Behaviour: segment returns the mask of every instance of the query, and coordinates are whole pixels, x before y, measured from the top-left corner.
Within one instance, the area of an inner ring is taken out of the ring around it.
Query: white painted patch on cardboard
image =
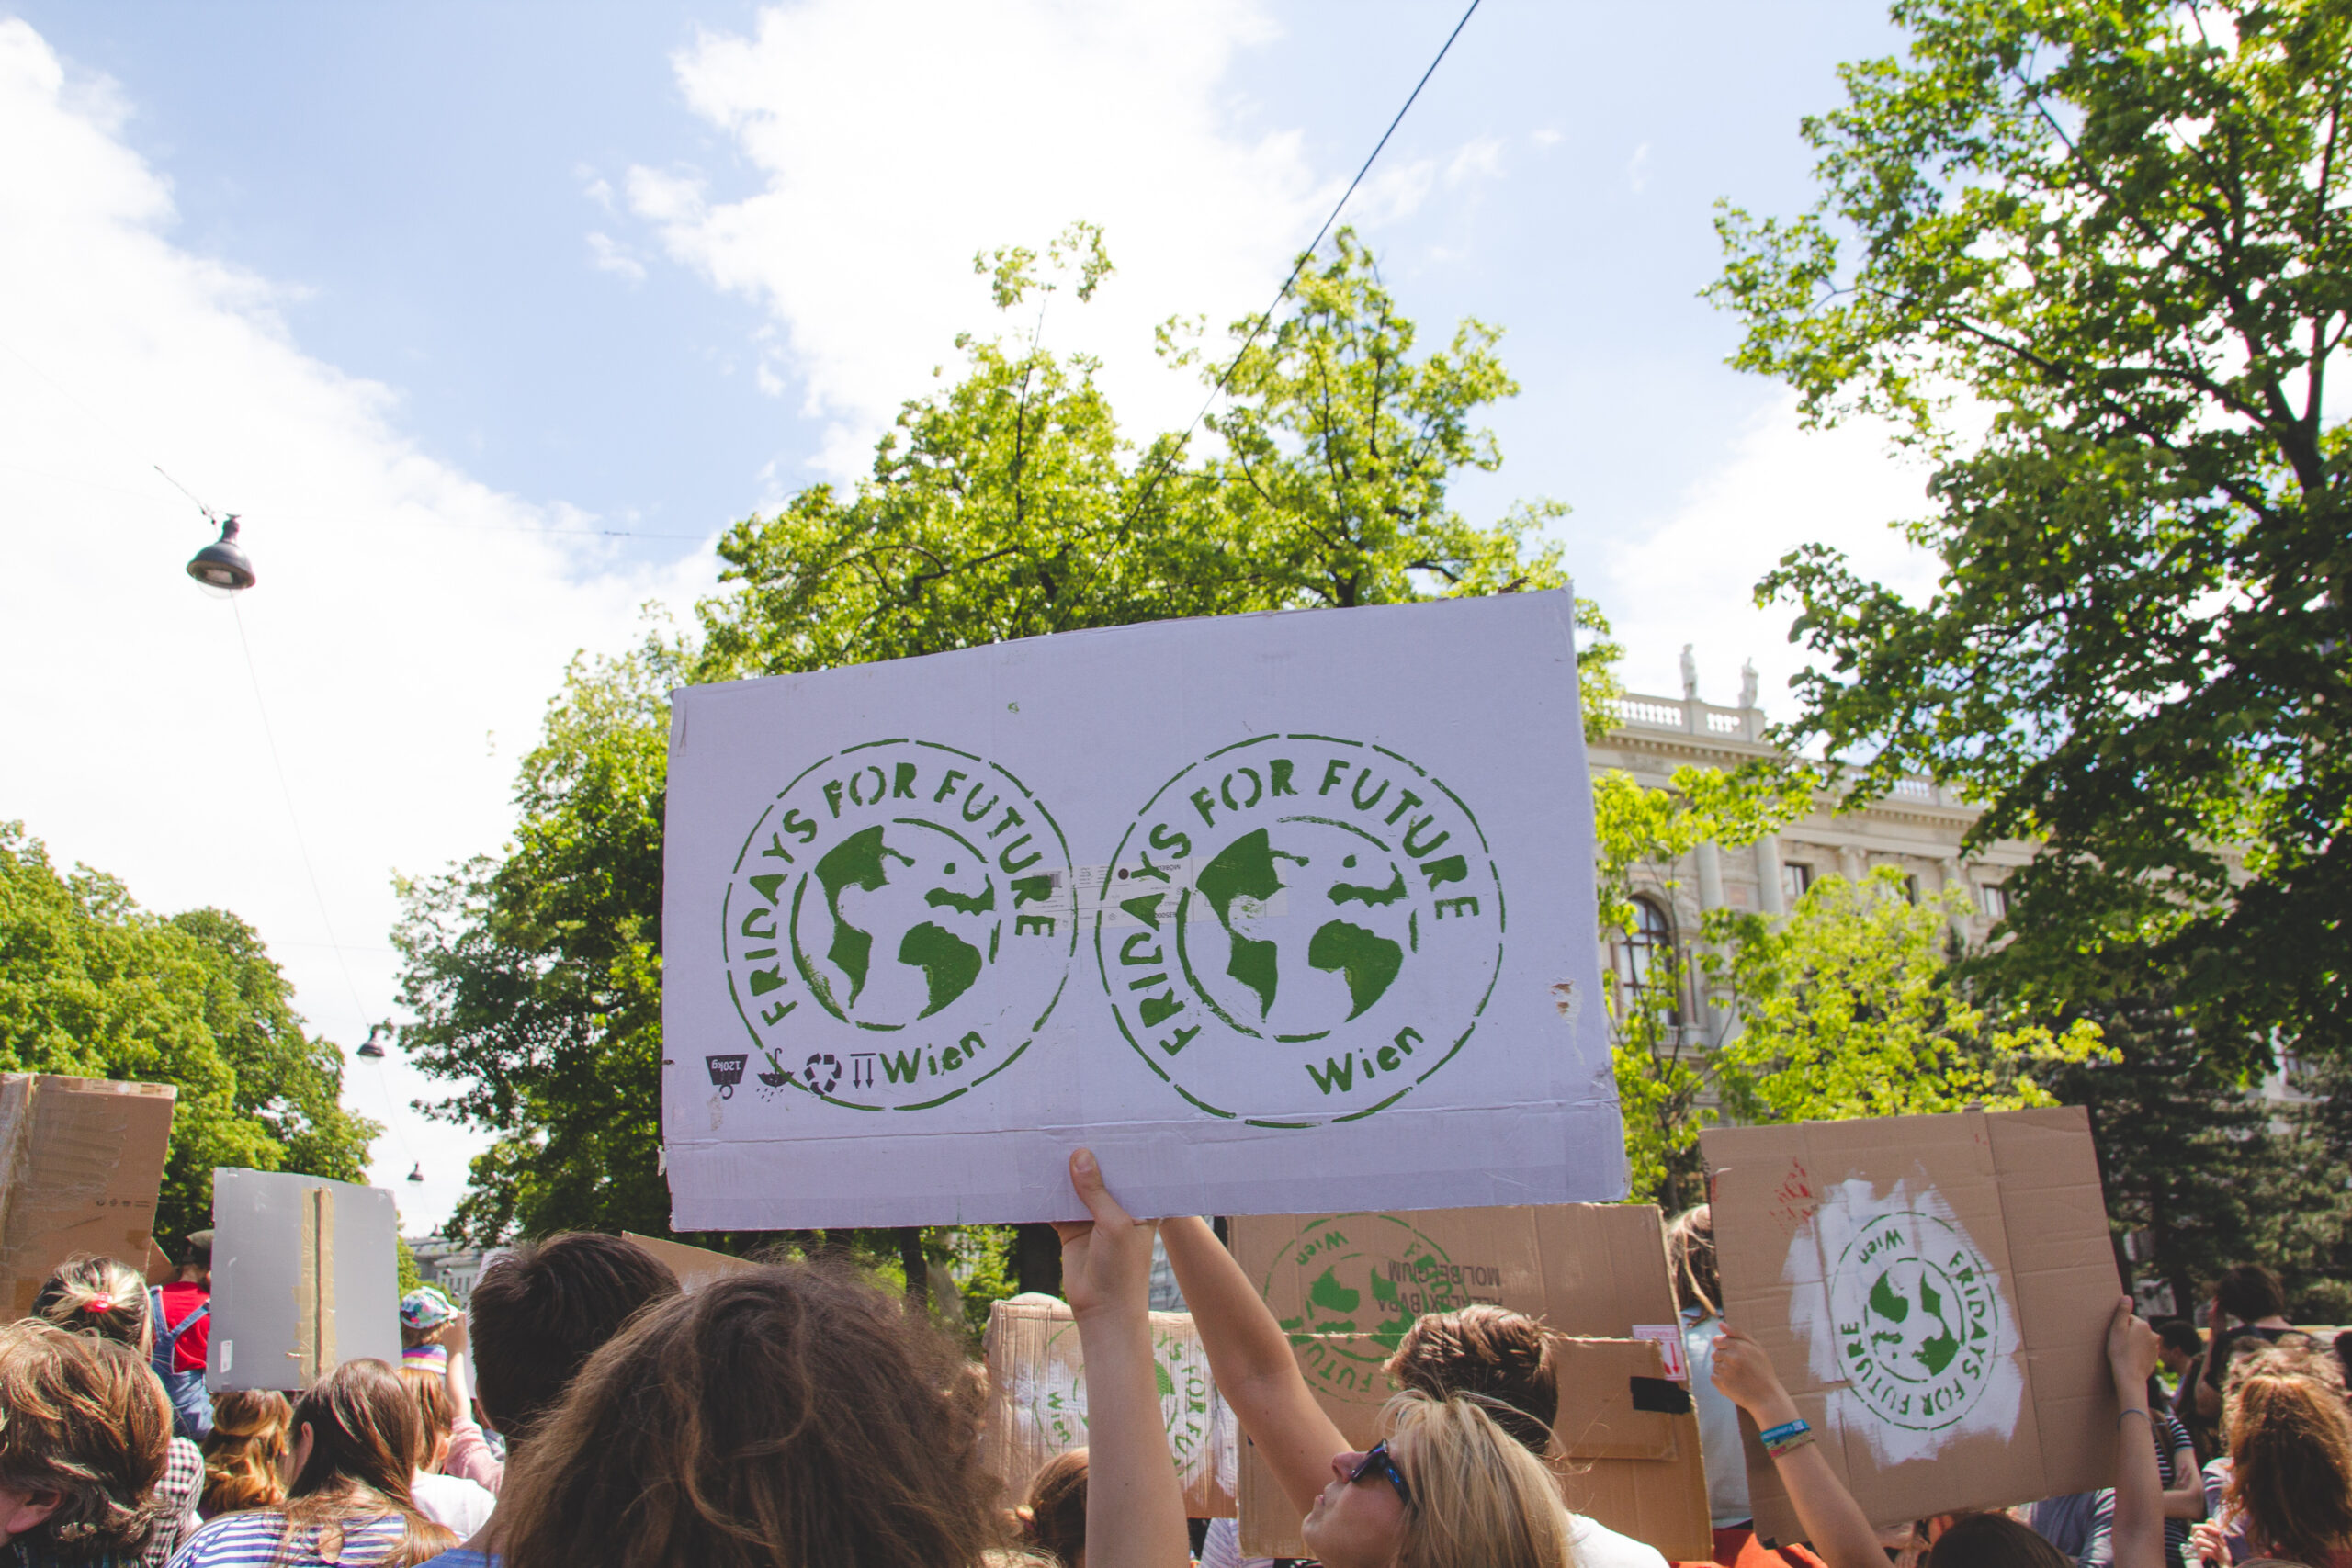
[[[1156,1371],[1163,1417],[1181,1481],[1189,1489],[1212,1473],[1229,1495],[1238,1486],[1238,1430],[1229,1409],[1216,1393],[1204,1352],[1195,1341],[1162,1332],[1154,1335]],[[1088,1442],[1087,1393],[1083,1365],[1054,1356],[1052,1342],[1043,1369],[1020,1372],[1013,1382],[1012,1406],[1023,1437],[1057,1452],[1081,1446]],[[1076,1329],[1070,1326],[1053,1337],[1069,1336],[1074,1349]]]
[[[1833,1429],[1861,1433],[1881,1467],[1933,1457],[1957,1438],[1974,1435],[2011,1438],[2024,1404],[2023,1346],[2007,1286],[1935,1187],[1903,1179],[1883,1194],[1864,1178],[1834,1186],[1792,1239],[1781,1278],[1790,1293],[1791,1330],[1808,1348],[1810,1371],[1829,1392],[1826,1407]]]

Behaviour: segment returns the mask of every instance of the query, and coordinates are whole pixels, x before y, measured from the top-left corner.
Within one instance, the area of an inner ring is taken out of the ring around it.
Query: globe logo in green
[[[1872,1218],[1848,1244],[1828,1284],[1840,1368],[1863,1405],[1886,1422],[1917,1430],[1934,1430],[1960,1422],[1981,1396],[2002,1353],[1995,1274],[1959,1227],[1935,1214],[1908,1211]]]
[[[1333,1394],[1366,1399],[1385,1398],[1389,1388],[1380,1369],[1420,1314],[1453,1311],[1478,1300],[1498,1301],[1499,1271],[1455,1265],[1437,1244],[1397,1216],[1362,1213],[1313,1219],[1280,1251],[1260,1284],[1264,1300],[1283,1304],[1280,1319],[1310,1381]]]
[[[794,1089],[854,1109],[922,1109],[951,1100],[993,1077],[1023,1054],[1059,997],[1075,943],[1068,852],[1050,811],[1011,774],[970,753],[928,741],[897,739],[848,748],[803,770],[763,812],[736,859],[720,917],[731,999],[759,1051],[752,1071],[765,1100]]]
[[[1082,917],[1091,920],[1102,979],[1123,1035],[1148,1066],[1201,1110],[1269,1127],[1305,1127],[1369,1115],[1402,1099],[1468,1044],[1499,971],[1506,913],[1498,877],[1482,831],[1467,806],[1428,768],[1378,746],[1324,735],[1262,735],[1213,753],[1162,785],[1125,835]]]

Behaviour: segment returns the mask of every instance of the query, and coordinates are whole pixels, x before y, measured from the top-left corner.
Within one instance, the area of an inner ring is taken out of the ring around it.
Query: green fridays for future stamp
[[[794,1089],[853,1109],[920,1111],[948,1102],[1012,1065],[1051,1014],[1067,980],[1078,932],[1068,907],[1069,852],[1050,811],[1008,772],[967,750],[902,738],[854,745],[806,767],[762,812],[737,853],[719,911],[729,994],[753,1047],[748,1057],[711,1056],[710,1077],[730,1095],[747,1070],[765,1098]]]
[[[1995,1274],[1960,1229],[1932,1213],[1905,1210],[1872,1218],[1856,1234],[1841,1254],[1827,1284],[1838,1359],[1854,1394],[1871,1413],[1894,1426],[1931,1432],[1962,1421],[2003,1366]]]
[[[1185,768],[1157,791],[1121,839],[1090,918],[1100,974],[1123,1036],[1142,1060],[1200,1110],[1268,1127],[1306,1127],[1362,1118],[1392,1105],[1469,1045],[1500,971],[1506,919],[1502,888],[1482,831],[1469,807],[1420,763],[1373,744],[1315,734],[1278,734],[1237,743]]]

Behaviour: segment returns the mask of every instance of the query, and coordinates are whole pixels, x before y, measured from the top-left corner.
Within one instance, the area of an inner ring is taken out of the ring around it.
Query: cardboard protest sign
[[[0,1074],[0,1304],[12,1319],[28,1315],[49,1273],[71,1257],[85,1253],[110,1256],[138,1267],[146,1260],[152,1243],[151,1230],[167,1151],[176,1090],[166,1086],[48,1075]]]
[[[1871,1517],[1890,1522],[1975,1506],[1999,1506],[2113,1484],[2114,1393],[2104,1358],[2105,1330],[2120,1292],[2086,1112],[2065,1108],[1707,1130],[1702,1135],[1727,1318],[1758,1339],[1831,1461]],[[1748,1429],[1749,1487],[1759,1533],[1786,1541],[1799,1529],[1773,1465]]]
[[[623,1237],[672,1269],[684,1290],[689,1292],[733,1274],[752,1270],[758,1266],[748,1259],[680,1243],[624,1232]]]
[[[290,1173],[220,1168],[214,1172],[214,1238],[207,1388],[212,1392],[252,1389],[300,1390],[345,1360],[374,1357],[398,1366],[401,1352],[398,1318],[397,1216],[391,1194],[381,1190]]]
[[[982,1461],[1004,1483],[1003,1503],[1009,1506],[1022,1502],[1037,1470],[1055,1455],[1088,1444],[1085,1375],[1077,1326],[1066,1303],[1040,1296],[994,1303],[985,1339],[991,1403],[982,1432]],[[1154,1312],[1150,1316],[1161,1405],[1170,1446],[1183,1484],[1186,1514],[1193,1517],[1234,1517],[1238,1437],[1230,1412],[1216,1393],[1189,1314]]]
[[[1713,1551],[1702,1456],[1681,1363],[1679,1322],[1657,1209],[1649,1206],[1578,1204],[1417,1213],[1237,1218],[1229,1225],[1235,1257],[1286,1330],[1313,1393],[1352,1444],[1366,1446],[1377,1437],[1379,1409],[1396,1390],[1382,1369],[1416,1317],[1486,1302],[1528,1314],[1555,1333],[1560,1397],[1552,1454],[1571,1508],[1651,1544],[1674,1560],[1703,1561]],[[1254,1556],[1300,1556],[1299,1517],[1253,1450],[1244,1445],[1239,1495],[1242,1550]]]
[[[1396,606],[1149,624],[674,693],[664,843],[664,1136],[675,1226],[690,1231],[1079,1218],[1064,1162],[1074,1145],[1089,1143],[1136,1213],[1291,1212],[1351,1203],[1471,1204],[1616,1197],[1625,1176],[1599,985],[1589,803],[1577,708],[1570,594],[1558,592]]]

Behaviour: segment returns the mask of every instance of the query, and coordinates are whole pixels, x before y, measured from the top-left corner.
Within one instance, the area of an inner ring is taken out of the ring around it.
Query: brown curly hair
[[[2224,1429],[2233,1471],[2223,1495],[2229,1506],[2244,1512],[2250,1540],[2262,1552],[2303,1562],[2324,1562],[2352,1546],[2352,1422],[2332,1359],[2297,1348],[2280,1348],[2250,1357],[2233,1367],[2225,1392]]]
[[[57,1493],[62,1500],[47,1519],[19,1539],[45,1559],[66,1562],[136,1557],[170,1507],[154,1496],[165,1467],[173,1417],[163,1388],[136,1351],[118,1342],[64,1329],[37,1318],[0,1326],[0,1485],[19,1491]]]
[[[897,1298],[842,1265],[797,1261],[738,1274],[649,1307],[588,1360],[563,1400],[514,1454],[501,1494],[502,1552],[507,1568],[594,1568],[598,1565],[688,1562],[708,1568],[879,1564],[975,1568],[1004,1528],[991,1506],[999,1485],[978,1461],[978,1404],[957,1348]]]
[[[226,1513],[279,1507],[287,1494],[278,1463],[288,1450],[292,1406],[283,1394],[273,1391],[224,1391],[213,1398],[214,1427],[201,1443],[207,1478],[198,1507],[207,1518]]]
[[[1453,1312],[1420,1316],[1407,1332],[1384,1370],[1400,1385],[1441,1401],[1456,1394],[1473,1396],[1510,1437],[1538,1457],[1547,1451],[1559,1405],[1555,1360],[1542,1325],[1524,1314],[1494,1304],[1477,1303]]]

